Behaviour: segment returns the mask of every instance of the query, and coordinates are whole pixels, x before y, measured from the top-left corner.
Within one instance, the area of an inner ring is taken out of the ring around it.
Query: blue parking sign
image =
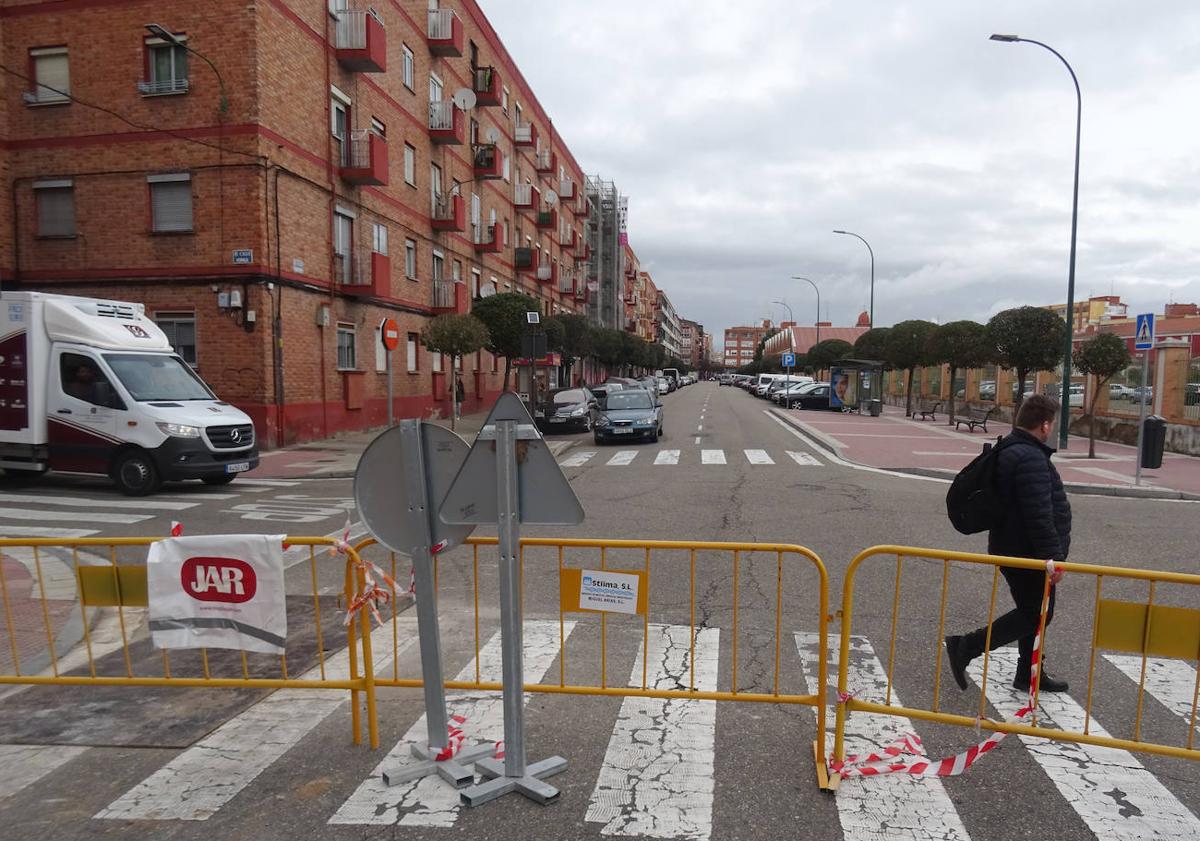
[[[788,368],[795,367],[795,354],[791,352],[782,354],[782,366]]]

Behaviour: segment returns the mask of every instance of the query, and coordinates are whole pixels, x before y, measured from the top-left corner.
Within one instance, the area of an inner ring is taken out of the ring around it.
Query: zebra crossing
[[[727,452],[723,449],[700,448],[693,450],[669,449],[652,450],[638,449],[618,450],[610,454],[603,454],[597,450],[587,450],[572,452],[560,459],[559,464],[565,468],[580,468],[591,464],[609,467],[625,467],[649,462],[654,466],[686,466],[695,464],[721,466],[744,463],[751,466],[782,466],[821,467],[825,464],[815,456],[807,452],[788,450],[773,455],[765,449],[751,448]]]
[[[700,700],[625,698],[615,715],[602,758],[589,764],[572,761],[571,773],[586,775],[582,793],[555,806],[568,819],[610,836],[709,840],[724,797],[738,797],[737,787],[715,785],[721,769],[714,746],[721,715],[735,705]],[[235,717],[125,791],[114,791],[92,820],[205,821],[240,802],[258,802],[254,785],[276,764],[307,761],[292,751],[348,703],[339,695],[301,690],[281,690]],[[1189,781],[1170,775],[1157,776],[1128,751],[1017,736],[1005,741],[1000,753],[1023,751],[1042,774],[1021,784],[1040,793],[1036,803],[1023,810],[1036,820],[1035,808],[1074,813],[1095,838],[1175,839],[1200,837],[1200,821],[1182,798],[1196,800]],[[966,800],[951,797],[943,780],[898,775],[843,781],[835,796],[836,815],[845,841],[876,841],[885,826],[887,839],[971,841],[991,837]],[[333,826],[456,827],[463,814],[457,793],[433,777],[388,788],[380,779],[381,770],[410,762],[410,745],[425,738],[425,719],[419,715],[396,744],[361,778],[351,777],[321,820]],[[722,657],[720,629],[685,626],[649,624],[645,650],[649,687],[673,687],[694,677],[697,689],[716,690]],[[0,804],[31,786],[71,785],[71,764],[101,749],[0,745]],[[1195,666],[1184,661],[1147,658],[1146,705],[1160,704],[1161,712],[1191,720],[1190,693],[1196,682]],[[503,737],[503,709],[498,694],[465,691],[448,694],[449,710],[465,715],[467,743],[492,742]],[[526,623],[526,676],[531,683],[543,681],[558,659],[560,639],[570,640],[576,623],[534,619]],[[909,731],[921,735],[922,722],[856,711],[847,721],[846,748],[851,753],[878,747]],[[885,668],[868,638],[853,636],[849,680],[858,697],[883,702],[888,682]],[[988,697],[996,716],[1011,717],[1026,699],[1010,687],[1017,651],[1001,648],[992,655]],[[1062,728],[1083,729],[1083,707],[1070,695],[1042,695],[1039,718]],[[459,672],[459,680],[498,680],[501,669],[499,636],[493,635]],[[797,631],[791,635],[809,693],[817,691],[818,634]],[[1136,694],[1142,658],[1105,654],[1119,690]],[[643,645],[630,652],[630,685],[642,685]],[[995,754],[968,774],[986,778],[1001,761]],[[339,676],[346,668],[345,651],[327,661],[326,670]],[[379,651],[389,651],[390,626],[377,630]],[[840,640],[832,633],[826,655],[832,668]],[[1093,716],[1089,731],[1100,736],[1109,732]],[[404,637],[415,641],[413,620],[405,618]],[[897,687],[892,684],[890,704],[903,706]],[[381,672],[393,668],[388,656],[376,662]],[[977,661],[969,674],[978,683],[980,677]],[[526,715],[535,719],[541,711],[535,704]],[[783,742],[794,741],[796,734],[780,734]],[[964,746],[975,735],[964,729]],[[724,755],[725,768],[738,757]]]

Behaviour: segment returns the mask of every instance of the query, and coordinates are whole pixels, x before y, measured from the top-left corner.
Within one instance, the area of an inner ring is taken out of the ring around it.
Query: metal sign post
[[[498,400],[442,504],[440,514],[444,523],[496,523],[498,528],[504,725],[504,761],[491,758],[478,760],[475,767],[487,780],[460,792],[462,804],[474,807],[515,791],[543,805],[556,801],[560,791],[543,780],[566,769],[567,761],[558,755],[527,765],[524,738],[523,619],[521,608],[519,556],[521,522],[576,525],[584,518],[578,500],[518,396],[505,392]]]
[[[355,495],[362,519],[380,542],[412,559],[427,728],[427,744],[413,744],[410,751],[420,761],[382,772],[384,784],[394,785],[436,773],[456,788],[464,788],[474,782],[474,774],[465,766],[495,752],[494,744],[463,747],[445,759],[436,759],[450,746],[446,706],[436,594],[434,587],[434,553],[461,543],[473,529],[441,524],[436,517],[436,504],[465,457],[468,448],[463,440],[445,428],[411,419],[382,434],[365,451],[356,474]]]
[[[398,346],[399,336],[399,329],[397,323],[392,318],[385,318],[380,324],[380,337],[386,353],[387,410],[387,427],[393,426],[394,403],[393,388],[393,353]]]
[[[1155,323],[1154,313],[1140,314],[1136,317],[1135,338],[1135,349],[1142,351],[1143,360],[1141,382],[1141,387],[1138,393],[1139,407],[1139,414],[1135,478],[1135,486],[1140,486],[1143,457],[1143,446],[1146,409],[1149,354],[1154,345]]]

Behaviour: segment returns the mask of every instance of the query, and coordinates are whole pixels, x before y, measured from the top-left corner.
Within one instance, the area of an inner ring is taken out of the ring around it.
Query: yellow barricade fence
[[[331,689],[351,692],[354,743],[361,743],[361,701],[365,700],[372,748],[378,745],[370,638],[361,628],[370,618],[362,611],[346,625],[344,609],[363,582],[356,551],[341,544],[344,557],[328,558],[328,550],[339,551],[339,542],[326,537],[288,537],[284,542],[307,557],[311,590],[289,613],[288,650],[305,662],[304,674],[293,676],[287,653],[279,656],[215,649],[164,649],[154,658],[144,634],[137,635],[148,601],[145,559],[148,547],[161,538],[0,539],[0,600],[7,643],[0,642],[0,685],[81,685],[126,687],[192,687],[238,689]],[[348,666],[327,664],[326,645],[347,647]],[[33,661],[20,641],[39,636]],[[340,571],[327,586],[319,582],[332,571]],[[8,580],[22,567],[21,582]],[[330,592],[336,595],[335,603],[321,595]],[[68,612],[79,611],[78,623]]]
[[[975,713],[943,710],[944,636],[988,625],[1009,607],[1007,587],[1000,588],[1000,567],[1016,567],[1046,572],[1043,561],[884,544],[862,551],[849,565],[843,587],[834,758],[845,759],[844,739],[847,717],[857,711],[1074,742],[1200,761],[1200,751],[1194,747],[1200,691],[1200,668],[1197,672],[1186,730],[1176,740],[1145,738],[1143,727],[1143,705],[1149,658],[1180,658],[1197,665],[1200,650],[1200,575],[1152,571],[1073,563],[1055,564],[1066,573],[1062,585],[1070,588],[1064,596],[1075,601],[1091,590],[1091,637],[1086,646],[1088,667],[1083,729],[1074,731],[1038,723],[1036,707],[1028,723],[997,721],[986,716],[990,655],[981,656],[980,691]],[[888,621],[884,608],[877,605],[884,597],[891,602],[886,686],[882,700],[858,698],[848,680],[853,616],[861,568],[876,572],[882,567],[891,573],[889,581],[869,578],[860,586],[872,588],[872,619]],[[1097,653],[1106,651],[1137,655],[1141,661],[1135,716],[1120,736],[1093,733],[1093,705],[1104,697],[1097,676]],[[930,687],[922,704],[892,705],[893,677],[899,667],[910,685],[914,675],[928,674]],[[941,593],[936,618],[927,613],[903,615],[902,604],[905,588]],[[1056,644],[1056,623],[1050,623],[1042,643],[1051,663],[1063,663],[1055,651],[1078,653],[1064,637]],[[947,607],[952,588],[951,568],[957,569],[955,612],[973,611],[948,623]],[[904,629],[905,645],[897,652],[897,629]],[[924,629],[927,637],[914,644],[913,640]],[[1079,586],[1080,579],[1088,580],[1088,588]],[[1084,662],[1073,655],[1070,662]],[[1165,735],[1161,726],[1154,733]]]
[[[532,617],[559,621],[558,677],[525,685],[527,692],[589,696],[613,696],[805,705],[814,707],[818,733],[825,733],[826,697],[826,657],[821,657],[814,692],[807,691],[798,669],[784,667],[795,661],[784,647],[785,636],[800,627],[819,634],[821,651],[827,650],[828,588],[826,568],[816,554],[802,545],[689,541],[522,538],[520,556],[522,614],[528,623]],[[450,690],[500,691],[503,685],[480,674],[481,616],[490,609],[486,622],[494,624],[497,599],[493,594],[496,538],[472,537],[463,550],[436,557],[435,578],[442,626],[447,625],[453,611],[470,608],[475,668],[474,679],[444,681]],[[652,687],[647,666],[652,620],[686,626],[690,631],[689,674],[673,688]],[[583,568],[636,575],[639,583],[636,617],[579,608],[580,576]],[[719,676],[717,690],[696,687],[697,630],[719,626],[730,635],[728,672]],[[630,685],[610,674],[609,662],[614,635],[623,633],[627,655],[630,631],[640,637],[641,680]],[[365,560],[372,560],[402,586],[408,581],[407,563],[369,538],[355,547]],[[375,687],[420,687],[421,677],[401,677],[398,627],[392,616],[392,676],[376,675]],[[595,647],[580,655],[583,644],[568,643],[567,614],[577,623],[589,622]],[[533,578],[554,583],[549,603],[526,600],[526,583]],[[824,738],[813,740],[818,772],[824,775],[826,764]],[[453,565],[457,601],[447,598],[447,565]],[[755,665],[766,666],[753,675],[739,658],[748,646]],[[788,609],[800,594],[813,602],[805,612]],[[810,583],[806,588],[800,576],[807,571]]]

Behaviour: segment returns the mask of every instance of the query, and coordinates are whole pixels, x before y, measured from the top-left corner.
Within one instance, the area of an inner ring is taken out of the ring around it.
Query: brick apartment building
[[[10,188],[9,217],[0,226],[0,277],[5,287],[139,301],[217,393],[252,415],[266,447],[381,424],[386,416],[386,377],[378,330],[384,317],[397,320],[403,337],[394,359],[395,409],[400,417],[448,413],[449,362],[421,348],[418,335],[432,314],[465,311],[479,294],[521,290],[538,298],[545,314],[579,309],[586,304],[589,205],[580,168],[475,0],[451,0],[430,11],[426,0],[379,0],[373,9],[344,0],[9,0],[0,11],[0,47],[8,73],[0,74],[0,171]],[[499,392],[503,367],[484,352],[462,361],[468,411]]]
[[[764,336],[773,329],[771,320],[763,320],[760,325],[730,327],[725,329],[723,349],[724,367],[731,369],[736,369],[753,361],[756,348]]]

